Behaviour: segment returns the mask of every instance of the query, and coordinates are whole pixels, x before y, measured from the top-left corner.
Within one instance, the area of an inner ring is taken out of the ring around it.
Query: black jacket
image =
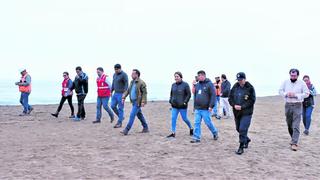
[[[251,115],[253,114],[254,106],[256,99],[255,91],[253,86],[248,82],[246,82],[244,86],[245,87],[241,87],[239,83],[236,83],[232,88],[228,99],[231,106],[233,107],[233,111],[236,116],[239,115]],[[241,106],[241,110],[239,111],[234,108],[235,105],[239,105]]]
[[[74,91],[78,94],[76,95],[86,95],[88,92],[88,76],[84,73],[83,73],[79,76],[77,76],[73,82],[73,88],[71,88],[76,90]]]
[[[210,108],[208,107],[213,108],[216,100],[216,94],[215,92],[216,90],[212,83],[210,79],[205,79],[205,81],[201,82],[200,81],[195,85],[194,104],[194,108],[200,110],[207,110]]]
[[[169,102],[173,108],[181,109],[185,109],[188,107],[188,103],[191,97],[191,93],[190,88],[188,84],[188,83],[181,81],[183,82],[177,83],[173,83],[171,89],[170,98]]]
[[[222,93],[221,97],[225,97],[223,98],[229,97],[231,86],[230,82],[227,80],[223,82],[222,81],[221,88],[221,93]]]

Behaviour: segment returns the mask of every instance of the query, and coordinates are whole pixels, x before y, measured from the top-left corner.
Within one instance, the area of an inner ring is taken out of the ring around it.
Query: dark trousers
[[[235,112],[235,119],[236,129],[239,134],[239,142],[245,144],[243,143],[247,143],[250,139],[248,136],[248,130],[250,126],[252,117],[252,115],[237,115]]]
[[[77,117],[80,118],[85,118],[86,114],[84,106],[84,101],[86,97],[86,95],[77,95],[78,107]]]
[[[65,103],[66,100],[68,100],[68,103],[70,107],[71,111],[71,115],[74,115],[74,107],[72,103],[72,96],[66,96],[68,97],[62,96],[60,102],[59,106],[57,110],[58,114],[60,112],[62,108],[64,103]]]

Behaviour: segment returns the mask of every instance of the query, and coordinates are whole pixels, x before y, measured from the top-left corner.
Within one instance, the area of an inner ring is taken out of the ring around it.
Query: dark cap
[[[239,74],[238,72],[236,76],[238,81],[240,81],[247,78],[246,77],[246,76],[244,72],[239,72]]]

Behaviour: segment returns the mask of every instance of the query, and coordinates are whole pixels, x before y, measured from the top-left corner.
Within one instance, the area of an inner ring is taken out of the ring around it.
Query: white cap
[[[25,69],[27,68],[20,68],[19,71],[20,73],[27,70]]]

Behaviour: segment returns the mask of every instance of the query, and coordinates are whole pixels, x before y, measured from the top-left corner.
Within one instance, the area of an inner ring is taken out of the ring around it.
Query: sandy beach
[[[17,116],[21,111],[21,106],[0,106],[0,179],[152,179],[311,179],[320,179],[320,153],[319,149],[320,135],[320,113],[319,108],[315,108],[309,137],[301,134],[299,151],[295,152],[291,151],[289,144],[290,140],[286,125],[284,113],[284,100],[279,96],[258,98],[256,103],[254,115],[249,134],[252,141],[248,150],[240,157],[234,153],[238,146],[238,136],[232,119],[212,120],[219,129],[220,136],[218,141],[214,141],[207,128],[202,122],[202,130],[203,134],[201,143],[191,145],[187,127],[179,117],[177,128],[177,134],[175,139],[167,139],[166,137],[170,132],[171,117],[168,102],[149,102],[143,110],[151,131],[148,135],[139,133],[142,128],[137,118],[134,125],[128,136],[124,136],[119,133],[122,129],[114,129],[106,112],[104,110],[102,124],[91,124],[95,117],[95,104],[86,104],[87,119],[80,122],[74,122],[68,118],[70,111],[66,103],[58,119],[50,116],[50,112],[55,112],[57,105],[35,105],[34,110],[30,116],[22,117]],[[125,119],[124,126],[127,122],[131,107],[128,102],[125,106]],[[189,118],[193,123],[192,106],[190,102],[189,109]],[[316,101],[320,104],[320,97]],[[304,126],[301,122],[301,131]]]

